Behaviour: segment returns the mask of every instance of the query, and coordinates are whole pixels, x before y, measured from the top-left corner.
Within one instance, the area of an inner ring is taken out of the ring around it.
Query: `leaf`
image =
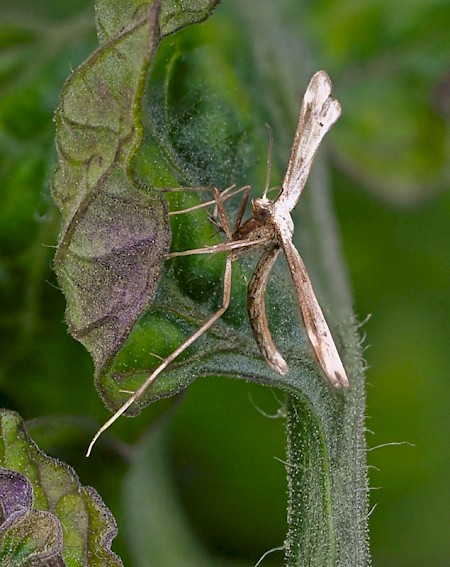
[[[49,560],[56,565],[65,565],[61,556],[63,537],[61,526],[54,514],[32,510],[33,492],[31,483],[22,475],[14,471],[0,468],[0,559],[4,565],[47,565]]]
[[[176,42],[166,43],[160,46],[153,65],[148,88],[149,111],[145,116],[145,128],[148,134],[137,162],[146,180],[156,187],[165,185],[169,176],[179,175],[171,184],[230,186],[233,182],[244,185],[248,181],[246,163],[243,158],[249,151],[240,140],[245,136],[239,128],[240,121],[248,109],[218,98],[221,84],[208,94],[204,86],[207,69],[214,66],[215,53],[197,55],[187,37]],[[314,363],[298,315],[298,306],[293,293],[291,282],[280,265],[276,268],[267,298],[271,324],[278,347],[291,358],[291,372],[282,378],[268,369],[253,338],[246,313],[246,283],[258,258],[257,254],[241,262],[235,262],[232,304],[226,313],[205,336],[198,340],[174,362],[159,380],[127,411],[128,415],[135,415],[152,400],[172,395],[180,391],[199,376],[214,374],[237,376],[278,387],[282,385],[294,391],[300,391],[314,375],[321,390],[323,380]],[[141,317],[120,350],[107,367],[96,375],[97,385],[107,406],[114,410],[120,407],[143,382],[160,362],[152,353],[164,358],[189,337],[221,306],[223,282],[224,254],[212,258],[198,257],[176,258],[165,263],[164,276],[151,306]],[[220,242],[206,213],[198,211],[187,215],[175,216],[172,225],[172,250],[188,250]],[[171,210],[181,209],[199,202],[194,195],[168,195]],[[230,205],[230,219],[238,206],[238,199]],[[247,117],[250,129],[253,121]]]
[[[15,412],[0,409],[0,559],[2,564],[14,566],[44,566],[49,565],[98,567],[119,566],[123,563],[110,549],[111,543],[117,532],[115,520],[95,490],[89,487],[82,487],[74,471],[67,465],[43,454],[29,437],[20,418]]]
[[[144,10],[152,4],[149,2],[144,2],[137,0],[97,0],[96,5],[97,30],[100,41],[103,42],[115,36]],[[182,28],[192,24],[201,22],[209,16],[212,10],[221,0],[190,0],[180,7],[180,3],[176,0],[166,0],[161,3],[161,11],[159,20],[159,24],[162,36],[169,35]]]
[[[53,115],[59,94],[68,72],[69,63],[74,65],[85,57],[91,47],[93,31],[92,7],[86,10],[87,0],[60,3],[47,1],[30,3],[19,0],[11,3],[2,2],[0,8],[0,170],[2,200],[0,211],[0,300],[2,304],[2,316],[0,322],[0,350],[5,354],[0,361],[0,384],[7,401],[24,411],[26,406],[44,413],[58,405],[59,411],[78,411],[79,403],[85,403],[90,394],[73,391],[69,398],[64,388],[58,388],[72,351],[79,347],[61,332],[61,298],[51,266],[58,229],[57,210],[49,194],[49,182],[55,166]],[[92,375],[90,361],[81,361],[75,375],[80,378],[83,366]],[[45,376],[46,386],[38,385]],[[20,374],[21,380],[9,379]]]
[[[139,186],[127,173],[128,165],[141,139],[140,127],[135,116],[141,100],[142,83],[159,38],[158,20],[160,7],[157,1],[140,12],[124,31],[102,46],[74,73],[65,85],[56,117],[57,127],[57,142],[60,164],[54,180],[53,196],[63,213],[63,226],[55,262],[59,282],[68,299],[67,318],[70,330],[91,352],[97,369],[101,368],[120,347],[136,319],[151,300],[155,292],[163,259],[168,250],[170,237],[165,201],[157,194]]]
[[[53,197],[63,213],[63,225],[55,261],[58,280],[67,298],[66,318],[72,335],[83,343],[92,354],[98,375],[122,346],[137,319],[154,298],[163,262],[171,244],[166,202],[159,192],[147,189],[132,173],[135,153],[141,143],[142,135],[139,114],[145,77],[160,38],[160,5],[159,1],[143,3],[130,1],[126,3],[98,3],[97,26],[102,45],[71,77],[65,85],[56,115],[58,152],[60,163],[54,179]],[[167,3],[161,21],[161,31],[169,33],[194,17],[203,19],[214,3],[192,3],[190,16],[182,12],[178,16],[174,6]]]

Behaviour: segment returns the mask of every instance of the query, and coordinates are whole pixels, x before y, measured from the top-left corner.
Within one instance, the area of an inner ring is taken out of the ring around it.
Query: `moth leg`
[[[270,367],[281,375],[285,375],[289,371],[287,364],[279,352],[273,341],[269,328],[266,312],[265,299],[265,294],[269,276],[274,263],[280,251],[279,247],[274,247],[264,252],[260,259],[248,287],[247,306],[249,317],[255,340],[261,353]]]
[[[217,199],[206,201],[187,208],[173,211],[169,211],[169,216],[189,213],[193,211],[217,204]],[[174,188],[161,189],[162,192],[179,192],[183,191],[202,192],[208,192],[206,191],[214,192],[219,190],[211,186],[198,186],[200,187]],[[226,200],[233,197],[246,190],[246,186],[236,189],[236,185],[232,185],[220,193],[222,201]],[[214,213],[213,216],[217,216]]]
[[[102,433],[108,429],[126,410],[142,396],[155,381],[160,374],[183,352],[209,329],[223,314],[229,306],[231,294],[232,272],[232,257],[228,255],[226,261],[223,283],[223,300],[221,308],[194,333],[174,351],[155,369],[135,392],[96,433],[89,445],[86,455],[88,458],[91,453],[92,448]]]
[[[220,199],[222,202],[226,200],[235,196],[244,191],[246,194],[250,194],[251,186],[243,186],[235,190],[236,185],[234,185],[220,192]],[[217,218],[219,215],[218,208],[218,200],[215,194],[215,202],[216,206],[213,213],[214,218]],[[234,190],[230,192],[230,190]]]
[[[221,193],[215,187],[214,194],[217,213],[220,219],[220,225],[226,236],[229,241],[233,240],[232,239],[232,233],[229,224],[228,217],[223,204],[223,199]]]
[[[242,240],[225,242],[215,245],[202,247],[202,248],[186,250],[185,251],[173,252],[166,254],[166,259],[170,259],[176,257],[198,254],[214,254],[222,252],[229,252],[233,250],[245,250],[246,248],[251,249],[255,247],[263,245],[266,242],[270,242],[270,237],[264,237],[251,240]]]
[[[246,186],[242,189],[246,191],[245,192],[238,211],[234,227],[234,234],[240,228],[242,221],[243,216],[245,212],[248,201],[250,196],[251,188],[250,186]]]

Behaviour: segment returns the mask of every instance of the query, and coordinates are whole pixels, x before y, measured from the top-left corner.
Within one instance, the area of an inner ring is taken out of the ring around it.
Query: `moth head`
[[[272,213],[272,201],[266,198],[257,198],[252,201],[252,208],[253,214],[258,220],[265,221],[271,217]]]

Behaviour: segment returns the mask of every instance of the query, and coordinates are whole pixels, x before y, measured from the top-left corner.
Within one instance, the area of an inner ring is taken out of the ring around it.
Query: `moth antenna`
[[[266,182],[263,197],[265,199],[269,190],[270,181],[271,173],[272,153],[273,143],[273,132],[271,127],[268,123],[264,123],[268,131],[269,137],[268,152],[267,161],[266,178]]]

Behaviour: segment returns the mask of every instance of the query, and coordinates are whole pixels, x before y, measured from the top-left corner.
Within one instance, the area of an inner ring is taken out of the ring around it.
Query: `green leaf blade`
[[[20,417],[14,412],[0,410],[0,512],[0,558],[12,565],[30,564],[35,565],[46,565],[45,561],[54,561],[56,565],[64,565],[68,567],[120,567],[123,563],[110,549],[112,541],[117,533],[116,524],[110,512],[94,489],[81,486],[75,472],[67,465],[42,453],[28,435]]]
[[[97,369],[102,368],[113,354],[121,347],[137,318],[146,307],[155,293],[161,268],[161,253],[168,252],[166,209],[163,201],[155,194],[137,191],[124,176],[120,168],[112,169],[99,181],[100,190],[86,211],[76,223],[76,227],[64,252],[64,261],[58,262],[59,280],[64,291],[73,300],[68,304],[66,316],[72,334],[86,346],[93,356]]]
[[[139,185],[127,171],[141,140],[141,128],[138,114],[144,79],[159,37],[158,24],[159,2],[148,5],[139,18],[117,36],[103,44],[71,77],[66,84],[56,116],[57,128],[57,142],[60,164],[54,179],[54,198],[63,213],[63,226],[55,262],[60,284],[68,300],[67,317],[71,333],[81,341],[92,354],[98,372],[118,350],[138,317],[154,296],[163,259],[169,248],[170,233],[165,202],[159,194]]]

